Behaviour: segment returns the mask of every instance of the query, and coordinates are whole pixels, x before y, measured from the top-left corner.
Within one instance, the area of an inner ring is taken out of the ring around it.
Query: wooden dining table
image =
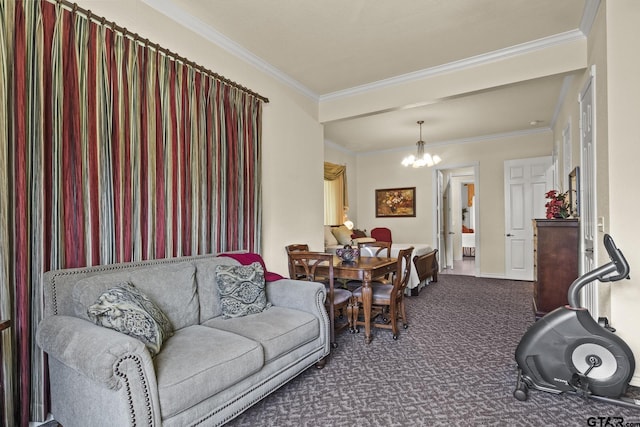
[[[364,315],[365,333],[364,335],[365,343],[369,344],[371,341],[371,322],[372,294],[371,283],[373,279],[378,278],[397,271],[397,258],[375,257],[359,257],[352,262],[344,262],[338,257],[334,255],[334,279],[358,280],[362,282],[362,295]]]

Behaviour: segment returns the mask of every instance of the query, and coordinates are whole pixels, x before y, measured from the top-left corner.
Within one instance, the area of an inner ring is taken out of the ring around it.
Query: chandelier
[[[430,167],[439,163],[442,159],[437,155],[432,156],[428,153],[425,153],[424,149],[425,143],[422,139],[422,125],[425,121],[421,120],[417,122],[420,127],[420,140],[416,143],[417,147],[417,156],[412,155],[408,156],[403,159],[402,163],[405,167],[410,166],[415,168],[427,166]]]

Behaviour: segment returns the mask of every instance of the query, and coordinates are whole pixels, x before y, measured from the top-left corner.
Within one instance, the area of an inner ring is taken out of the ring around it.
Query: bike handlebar
[[[609,234],[604,234],[604,245],[608,253],[610,258],[616,267],[616,275],[599,278],[600,281],[604,282],[617,281],[629,277],[630,267],[623,254],[616,246],[612,238]]]
[[[573,308],[580,308],[579,301],[579,291],[586,285],[596,279],[602,282],[609,282],[621,280],[629,277],[630,267],[621,251],[616,246],[612,238],[609,234],[605,234],[604,239],[604,244],[611,260],[612,261],[589,272],[578,278],[572,283],[568,291],[568,298],[569,306]],[[618,274],[610,275],[614,272]]]

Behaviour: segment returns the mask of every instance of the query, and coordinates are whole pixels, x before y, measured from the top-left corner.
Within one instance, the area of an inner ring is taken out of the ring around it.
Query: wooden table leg
[[[365,343],[368,344],[372,341],[371,332],[371,320],[372,298],[371,277],[371,273],[367,272],[364,276],[363,281],[362,292],[363,308],[364,312],[365,328]]]

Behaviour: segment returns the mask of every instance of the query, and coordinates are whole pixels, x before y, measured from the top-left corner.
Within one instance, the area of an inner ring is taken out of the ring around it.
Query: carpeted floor
[[[434,283],[422,290],[419,296],[406,299],[410,328],[401,332],[398,341],[392,340],[391,331],[376,329],[371,345],[364,345],[362,334],[341,333],[338,338],[339,348],[333,351],[324,370],[309,369],[231,422],[230,426],[531,426],[640,425],[640,411],[583,399],[574,395],[555,395],[531,390],[527,402],[518,401],[512,397],[516,378],[516,367],[513,354],[522,334],[533,321],[531,305],[532,287],[530,282],[482,279],[467,276],[443,275],[438,283]],[[595,419],[589,417],[623,417],[608,420],[613,424],[600,424],[603,418]]]

